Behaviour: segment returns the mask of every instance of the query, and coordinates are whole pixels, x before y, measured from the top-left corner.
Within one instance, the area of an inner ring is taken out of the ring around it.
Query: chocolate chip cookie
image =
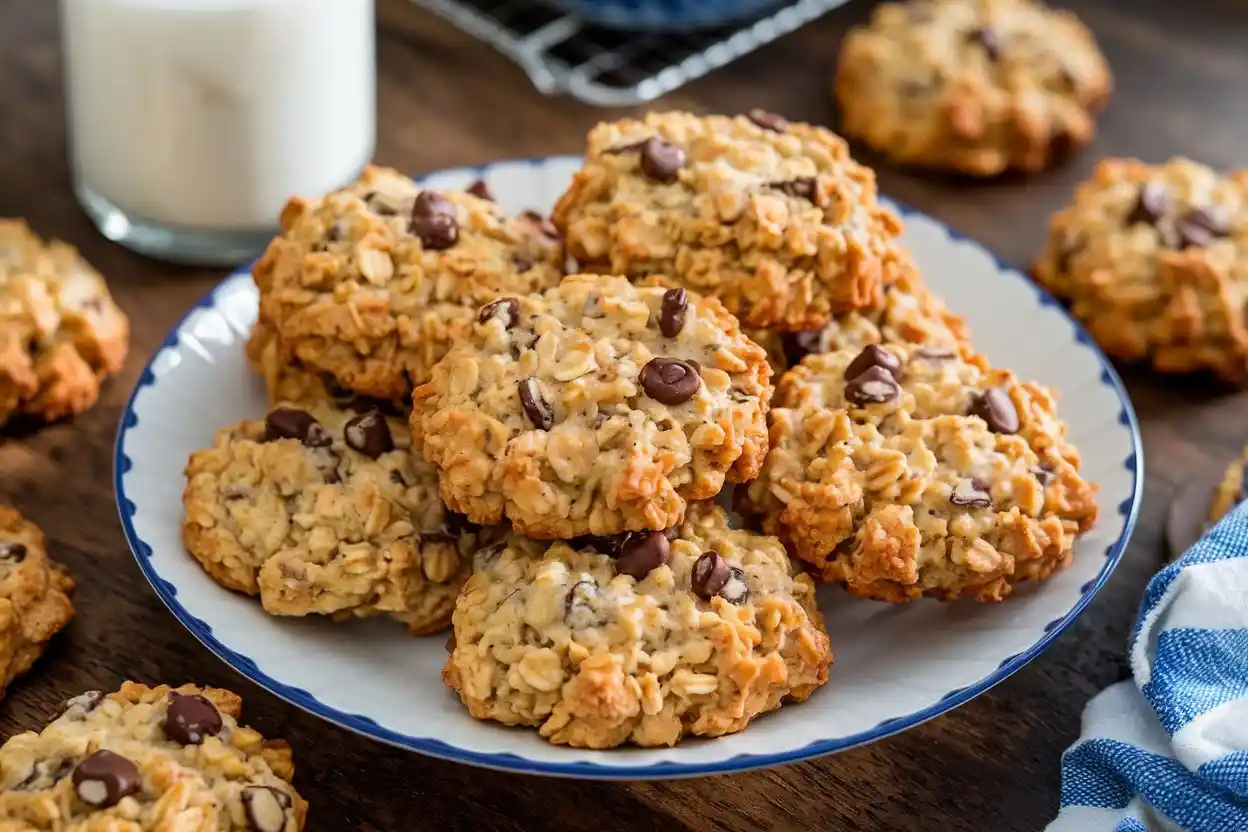
[[[290,783],[294,770],[290,748],[285,742],[266,739],[252,729],[238,724],[242,700],[230,691],[186,685],[175,689],[127,682],[113,694],[89,691],[66,701],[61,713],[40,730],[14,735],[0,749],[0,829],[16,832],[87,832],[298,832],[304,828],[307,805]]]
[[[26,671],[43,652],[48,641],[72,619],[74,611],[70,598],[75,586],[67,571],[47,557],[43,532],[11,508],[0,506],[0,698],[13,679]]]
[[[538,291],[558,283],[562,272],[561,247],[548,225],[531,217],[505,218],[493,203],[467,193],[425,190],[394,170],[369,167],[357,182],[319,199],[292,198],[281,214],[281,231],[252,272],[261,291],[260,318],[306,368],[332,375],[343,388],[389,400],[405,398],[415,384],[424,383],[434,365],[471,324],[477,308],[500,295]]]
[[[917,269],[908,264],[900,273],[895,282],[886,287],[879,303],[863,309],[839,313],[823,328],[793,333],[779,333],[767,330],[745,330],[746,334],[767,349],[773,368],[781,373],[799,362],[805,355],[839,349],[860,349],[869,344],[914,343],[954,352],[970,345],[969,331],[961,317],[952,313],[940,298],[927,289]]]
[[[990,368],[980,356],[967,352],[960,357],[920,345],[893,344],[810,355],[782,378],[770,419],[772,448],[760,477],[748,485],[748,506],[763,515],[764,529],[780,536],[825,580],[842,583],[855,595],[897,603],[923,596],[1000,601],[1017,581],[1044,578],[1070,562],[1075,536],[1095,522],[1095,487],[1080,477],[1078,452],[1065,440],[1066,426],[1056,417],[1054,394],[1037,384],[1019,382],[1009,371]]]
[[[519,538],[478,552],[478,566],[455,607],[454,648],[442,674],[476,718],[534,727],[551,743],[590,748],[673,745],[686,735],[718,736],[742,730],[755,717],[789,702],[801,702],[825,682],[832,657],[810,577],[795,573],[782,545],[774,538],[728,528],[721,508],[699,503],[678,529],[548,543]]]
[[[1208,369],[1233,384],[1248,383],[1248,324],[1244,323],[1248,299],[1248,170],[1222,174],[1190,160],[1177,158],[1162,165],[1149,165],[1137,160],[1113,159],[1100,162],[1091,179],[1077,189],[1072,204],[1053,216],[1049,237],[1032,271],[1038,281],[1066,301],[1104,350],[1121,359],[1148,359],[1158,371],[1182,373]]]
[[[741,334],[737,321],[714,299],[648,282],[639,286],[622,277],[575,275],[543,294],[503,298],[481,307],[471,333],[434,370],[432,380],[415,391],[411,421],[415,440],[438,471],[441,496],[449,507],[484,525],[508,518],[521,533],[540,538],[566,539],[579,535],[666,528],[681,521],[687,501],[714,497],[726,482],[743,482],[756,475],[767,447],[765,417],[772,390],[765,351]]]
[[[1033,0],[913,0],[878,4],[868,25],[851,30],[842,43],[834,87],[843,130],[899,162],[948,168],[975,175],[996,175],[1008,169],[1039,171],[1056,158],[1088,143],[1095,134],[1095,116],[1110,95],[1112,75],[1091,34],[1072,13],[1052,10]]]
[[[191,455],[185,474],[183,542],[209,575],[223,587],[259,597],[266,611],[276,615],[327,614],[339,619],[387,614],[405,623],[415,635],[439,630],[449,622],[454,599],[470,568],[469,555],[484,533],[463,518],[446,511],[437,497],[435,471],[412,452],[405,424],[364,403],[343,408],[324,403],[278,406],[262,420],[246,421],[218,433],[212,448]]]
[[[589,133],[585,164],[555,208],[553,219],[565,236],[568,254],[585,270],[639,277],[661,273],[688,289],[717,297],[745,326],[795,332],[824,325],[836,311],[870,305],[890,278],[900,220],[878,204],[874,174],[851,159],[844,141],[828,131],[757,110],[748,116],[701,118],[682,112],[652,113],[643,118],[600,124]]]
[[[74,248],[60,241],[43,242],[21,220],[0,219],[0,425],[13,416],[26,415],[47,422],[86,411],[97,401],[103,378],[120,371],[129,347],[129,321],[112,300],[104,279],[82,259]]]

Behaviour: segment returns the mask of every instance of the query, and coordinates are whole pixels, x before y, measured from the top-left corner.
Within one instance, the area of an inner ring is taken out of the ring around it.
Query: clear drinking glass
[[[236,264],[261,250],[276,229],[279,213],[289,195],[322,193],[350,181],[374,155],[376,110],[373,0],[62,0],[62,30],[74,188],[81,203],[104,236],[144,254],[171,261],[205,264]]]

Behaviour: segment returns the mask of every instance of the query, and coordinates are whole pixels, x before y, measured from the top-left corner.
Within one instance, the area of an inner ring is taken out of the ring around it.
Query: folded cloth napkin
[[[1191,832],[1248,832],[1248,502],[1231,512],[1178,560],[1160,571],[1149,583],[1129,645],[1129,657],[1134,679],[1111,686],[1091,700],[1084,713],[1081,738],[1062,756],[1061,810],[1047,832],[1150,832],[1154,830],[1187,830]]]

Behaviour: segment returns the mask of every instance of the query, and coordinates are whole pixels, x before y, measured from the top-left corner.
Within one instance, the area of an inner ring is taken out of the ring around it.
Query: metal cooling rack
[[[629,106],[649,102],[788,33],[848,0],[800,0],[756,19],[732,26],[675,34],[618,31],[589,24],[540,0],[412,0],[505,54],[521,66],[538,90],[547,95],[566,94],[595,106]]]

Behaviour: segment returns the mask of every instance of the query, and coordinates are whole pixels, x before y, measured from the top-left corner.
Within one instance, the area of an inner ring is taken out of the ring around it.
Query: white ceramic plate
[[[908,221],[905,239],[934,289],[969,320],[978,347],[994,361],[1061,391],[1060,409],[1083,456],[1085,476],[1100,484],[1101,520],[1078,541],[1073,566],[1043,584],[1024,587],[1002,605],[915,603],[898,607],[852,599],[831,586],[820,589],[820,599],[836,655],[828,685],[806,702],[765,716],[738,735],[712,740],[688,740],[671,749],[593,751],[551,746],[530,731],[473,720],[438,677],[445,656],[443,636],[412,638],[391,621],[375,620],[346,624],[270,617],[255,601],[217,587],[185,552],[180,542],[182,470],[189,453],[209,444],[216,428],[265,413],[263,386],[247,369],[243,346],[256,313],[258,295],[246,270],[225,280],[177,325],[144,371],[123,415],[116,446],[116,494],[125,531],[142,571],[170,610],[204,645],[239,672],[286,700],[341,726],[385,742],[446,759],[521,772],[600,778],[661,778],[729,772],[805,759],[880,739],[948,711],[995,685],[1031,660],[1076,618],[1107,579],[1120,558],[1137,515],[1142,488],[1141,444],[1134,414],[1119,378],[1084,332],[1046,295],[973,241],[962,239],[931,218],[897,205]],[[574,157],[554,157],[437,172],[424,180],[432,187],[461,187],[483,175],[506,210],[549,209],[579,164]]]

